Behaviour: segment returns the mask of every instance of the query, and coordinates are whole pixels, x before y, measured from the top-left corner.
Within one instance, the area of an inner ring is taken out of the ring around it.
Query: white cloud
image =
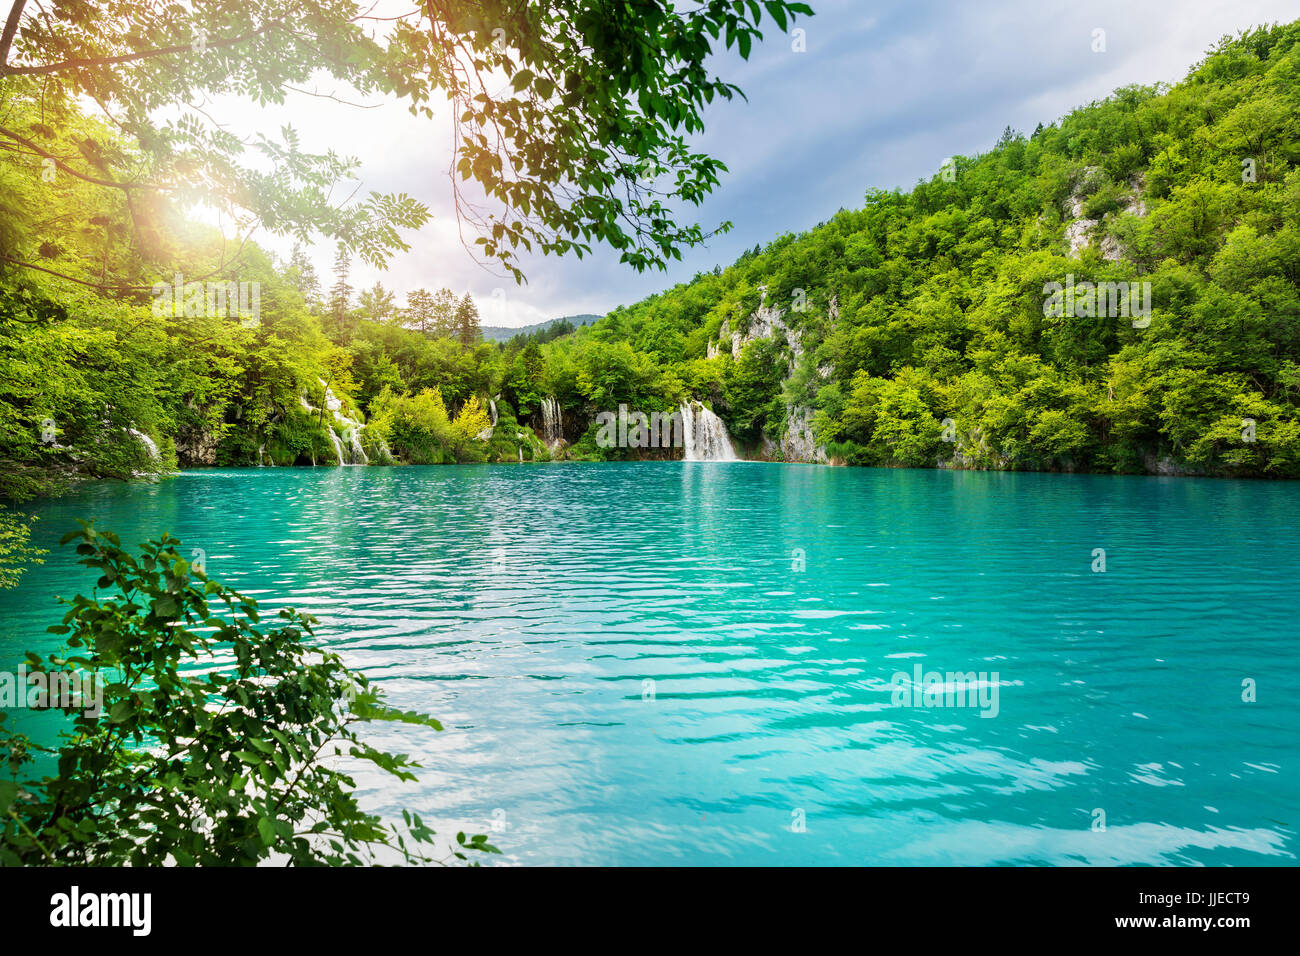
[[[353,283],[360,288],[379,280],[402,295],[419,286],[472,292],[489,324],[521,325],[564,314],[607,311],[733,259],[746,248],[826,219],[841,207],[859,207],[868,187],[905,188],[934,173],[943,157],[988,150],[1007,124],[1026,132],[1123,85],[1178,81],[1221,36],[1257,25],[1295,19],[1294,0],[1188,0],[1179,4],[1108,0],[1088,4],[1015,0],[975,5],[904,0],[873,4],[868,13],[858,0],[812,0],[817,17],[799,22],[808,32],[808,52],[797,55],[771,25],[749,64],[728,56],[718,58],[718,71],[744,89],[749,99],[712,105],[701,145],[730,166],[719,192],[691,215],[708,227],[729,218],[737,228],[693,252],[668,272],[640,275],[617,263],[617,254],[605,249],[586,259],[525,258],[530,283],[522,288],[485,270],[460,243],[451,201],[449,125],[445,117],[431,121],[415,118],[399,103],[361,111],[296,93],[285,108],[259,111],[242,104],[230,117],[236,129],[273,129],[292,121],[309,151],[337,150],[361,160],[361,189],[408,192],[430,205],[435,219],[410,240],[413,249],[394,258],[385,274],[357,265]],[[321,243],[314,250],[317,268],[327,278],[334,251]],[[1106,53],[1091,52],[1092,29],[1106,29]],[[265,242],[284,255],[290,242]],[[322,90],[348,99],[345,92],[322,86]]]

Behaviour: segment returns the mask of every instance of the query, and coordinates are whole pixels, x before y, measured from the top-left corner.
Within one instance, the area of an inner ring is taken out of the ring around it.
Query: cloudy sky
[[[242,114],[241,120],[265,128],[289,122],[299,129],[305,150],[337,149],[360,159],[361,190],[405,191],[427,203],[435,216],[383,273],[357,265],[353,285],[362,288],[378,280],[400,295],[421,286],[471,292],[480,303],[485,324],[519,325],[567,314],[608,311],[736,258],[744,250],[786,232],[807,229],[843,208],[859,208],[867,188],[906,188],[931,175],[950,154],[974,155],[991,147],[1006,126],[1026,132],[1123,85],[1179,80],[1222,35],[1300,16],[1296,0],[1082,0],[982,0],[978,3],[929,0],[807,0],[818,14],[797,24],[806,30],[806,52],[798,52],[771,24],[748,62],[729,56],[716,59],[717,73],[741,86],[748,98],[710,107],[699,146],[725,162],[731,171],[697,217],[707,228],[729,219],[735,228],[691,252],[668,273],[637,274],[604,249],[584,260],[535,257],[523,261],[530,282],[521,288],[477,263],[458,238],[447,171],[450,158],[447,122],[419,120],[395,103],[356,110],[325,99],[292,94],[287,109]],[[311,252],[323,277],[328,276],[333,249],[321,242]],[[1104,53],[1093,50],[1098,29],[1104,31]],[[283,243],[264,241],[283,254]]]

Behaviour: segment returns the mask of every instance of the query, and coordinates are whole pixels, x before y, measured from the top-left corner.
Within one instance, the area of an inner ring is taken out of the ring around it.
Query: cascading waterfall
[[[347,445],[352,463],[364,465],[370,463],[361,444],[359,438],[359,431],[364,426],[358,423],[346,430]]]
[[[553,447],[563,440],[563,425],[561,409],[557,400],[552,395],[542,400],[541,410],[543,425],[543,438],[548,447]]]
[[[156,444],[149,435],[132,427],[128,427],[124,430],[137,441],[145,450],[149,458],[154,462],[158,462],[160,458],[160,454]],[[146,476],[147,472],[136,471],[133,474],[138,477]]]
[[[364,465],[369,463],[368,458],[360,441],[359,434],[364,425],[344,414],[342,410],[343,403],[322,380],[318,380],[324,392],[326,410],[330,412],[332,417],[342,428],[346,442],[340,439],[330,424],[325,424],[325,430],[335,448],[338,465]],[[300,396],[300,402],[305,409],[311,412],[317,411],[304,396]]]
[[[393,464],[393,457],[391,451],[385,440],[381,436],[375,440],[375,447],[377,454],[377,459],[380,464]]]
[[[160,458],[160,454],[157,445],[150,436],[134,428],[127,428],[126,431],[139,442],[143,445],[147,453],[152,460],[156,461]]]
[[[325,430],[335,448],[339,465],[343,467],[346,463],[344,459],[344,446],[335,432],[332,427],[327,425]]]
[[[718,416],[697,401],[682,404],[681,410],[684,446],[684,461],[739,461],[730,440],[725,425]]]
[[[498,424],[498,413],[496,404],[494,399],[489,399],[489,408],[491,425],[494,427]]]

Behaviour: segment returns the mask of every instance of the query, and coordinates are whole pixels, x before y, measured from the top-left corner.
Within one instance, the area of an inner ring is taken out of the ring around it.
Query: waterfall
[[[489,399],[489,408],[491,425],[494,427],[498,424],[498,413],[496,404],[494,399]]]
[[[127,428],[126,431],[139,442],[145,449],[150,458],[155,461],[159,460],[160,454],[156,444],[150,436],[134,428]]]
[[[263,458],[265,446],[265,441],[258,447],[258,467],[263,467]]]
[[[734,461],[739,460],[733,448],[724,423],[718,416],[698,402],[684,403],[681,409],[684,444],[684,461]]]
[[[344,452],[342,443],[334,431],[333,428],[327,425],[325,430],[335,448],[338,460],[338,465],[342,466],[346,464],[344,458]]]
[[[325,424],[325,430],[336,450],[339,466],[351,464],[364,465],[370,463],[359,438],[360,430],[365,427],[363,423],[357,421],[342,413],[343,403],[326,384],[323,380],[318,379],[324,393],[325,407],[331,414],[335,422],[342,426],[346,442],[341,441],[330,424]],[[300,394],[300,401],[303,407],[310,412],[318,411]]]
[[[348,428],[346,432],[347,443],[350,459],[350,463],[364,465],[370,463],[359,440],[359,432],[363,425],[357,424],[352,427]]]
[[[543,438],[548,447],[553,447],[563,440],[563,423],[561,409],[557,400],[553,396],[549,396],[542,401],[541,410],[543,422]]]

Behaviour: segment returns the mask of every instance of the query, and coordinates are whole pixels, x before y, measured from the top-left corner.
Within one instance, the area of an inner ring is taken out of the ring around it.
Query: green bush
[[[71,698],[47,702],[71,719],[56,746],[42,745],[15,731],[0,713],[0,748],[8,754],[9,780],[0,780],[0,863],[68,865],[251,865],[268,860],[296,865],[353,865],[374,861],[380,851],[407,863],[467,860],[466,851],[497,852],[482,836],[459,835],[443,857],[434,856],[434,834],[417,815],[405,811],[401,828],[360,810],[348,772],[331,765],[337,758],[373,765],[401,780],[414,780],[410,758],[377,750],[358,737],[358,726],[368,721],[398,721],[441,730],[434,718],[383,706],[381,694],[334,655],[308,644],[314,620],[289,608],[280,610],[278,627],[260,629],[256,602],[215,582],[179,555],[179,541],[166,535],[143,545],[139,558],[124,552],[116,535],[85,524],[62,541],[76,541],[80,562],[100,574],[96,587],[112,596],[71,598],[62,624],[49,629],[65,637],[67,650],[44,658],[28,653],[27,668],[48,674],[76,669],[95,678],[101,697],[93,708]],[[44,755],[56,773],[37,777],[33,756]]]

